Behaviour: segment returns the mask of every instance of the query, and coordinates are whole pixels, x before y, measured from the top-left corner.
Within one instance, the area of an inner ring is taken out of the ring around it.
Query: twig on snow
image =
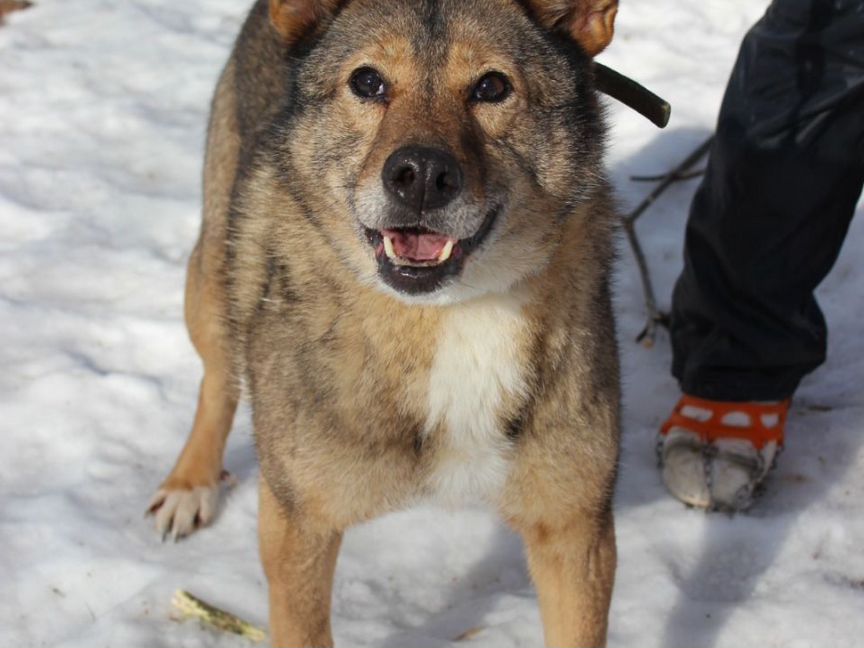
[[[665,175],[649,177],[660,182],[638,206],[628,214],[621,217],[622,225],[636,260],[642,283],[647,313],[647,323],[635,340],[647,348],[654,347],[658,325],[668,328],[669,316],[658,308],[648,265],[635,228],[635,223],[654,202],[674,183],[688,177],[688,172],[709,150],[713,139],[713,135],[694,150],[676,167]]]
[[[172,599],[172,604],[179,615],[179,620],[190,619],[198,619],[203,623],[219,630],[241,636],[257,643],[265,641],[267,636],[265,631],[231,614],[203,601],[183,590],[178,590]]]

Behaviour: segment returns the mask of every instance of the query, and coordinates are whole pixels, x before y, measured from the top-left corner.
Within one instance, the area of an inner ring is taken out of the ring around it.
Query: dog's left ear
[[[563,31],[579,43],[587,54],[592,57],[600,53],[611,42],[614,32],[614,23],[618,6],[618,0],[528,0],[528,4],[541,24],[548,29]]]
[[[332,17],[342,3],[341,0],[269,0],[269,8],[270,18],[273,25],[288,45],[292,45],[309,33],[313,31],[325,20]]]

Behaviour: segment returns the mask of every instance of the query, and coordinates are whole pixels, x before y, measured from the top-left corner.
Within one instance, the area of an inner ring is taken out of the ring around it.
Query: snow
[[[201,369],[182,326],[183,264],[198,231],[203,138],[209,94],[247,7],[235,0],[76,0],[40,0],[35,8],[10,16],[0,35],[0,429],[7,443],[0,470],[0,646],[72,646],[243,646],[245,641],[169,619],[172,592],[181,587],[262,625],[266,618],[266,588],[256,551],[256,469],[248,412],[241,410],[225,461],[238,480],[214,526],[179,544],[161,544],[142,513],[150,496],[170,467],[191,423]],[[864,452],[862,442],[864,347],[861,338],[864,225],[860,204],[842,256],[819,292],[832,332],[828,363],[802,384],[788,427],[788,442],[767,494],[750,513],[732,518],[688,510],[666,495],[656,470],[653,435],[677,396],[665,335],[651,351],[631,342],[644,323],[639,280],[628,250],[623,249],[616,293],[625,372],[625,440],[617,502],[619,565],[611,617],[611,647],[856,646],[864,632]],[[340,559],[334,594],[334,631],[341,646],[448,647],[464,632],[480,628],[462,644],[500,648],[540,645],[539,615],[518,539],[486,512],[422,508],[395,514],[349,531]],[[611,106],[610,168],[624,206],[633,206],[651,187],[628,181],[629,174],[666,171],[709,134],[740,37],[767,4],[745,0],[630,2],[622,3],[616,43],[600,59],[643,82],[674,104],[673,122],[663,133],[625,108]],[[682,228],[695,180],[674,186],[638,224],[662,302],[666,304],[681,263]]]

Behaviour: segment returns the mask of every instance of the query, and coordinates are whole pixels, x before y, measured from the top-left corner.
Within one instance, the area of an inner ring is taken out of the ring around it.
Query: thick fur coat
[[[429,498],[450,506],[475,501],[495,508],[523,537],[540,601],[548,646],[602,645],[616,560],[611,505],[618,454],[618,364],[609,288],[615,216],[602,166],[603,124],[593,84],[591,56],[611,40],[615,1],[467,0],[260,0],[254,6],[216,90],[209,129],[203,228],[189,266],[186,317],[206,370],[195,425],[177,465],[151,506],[161,530],[182,536],[212,517],[225,442],[242,386],[248,389],[261,468],[261,549],[270,586],[271,632],[276,646],[331,646],[329,619],[330,590],[341,533],[351,525]]]

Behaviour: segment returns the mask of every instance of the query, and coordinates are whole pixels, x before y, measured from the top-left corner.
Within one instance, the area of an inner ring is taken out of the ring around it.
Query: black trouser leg
[[[766,14],[745,37],[724,98],[706,175],[694,199],[686,231],[684,270],[674,290],[672,315],[673,371],[685,393],[714,400],[776,400],[791,395],[803,376],[825,361],[826,324],[812,292],[835,263],[864,182],[864,0],[774,0]]]

